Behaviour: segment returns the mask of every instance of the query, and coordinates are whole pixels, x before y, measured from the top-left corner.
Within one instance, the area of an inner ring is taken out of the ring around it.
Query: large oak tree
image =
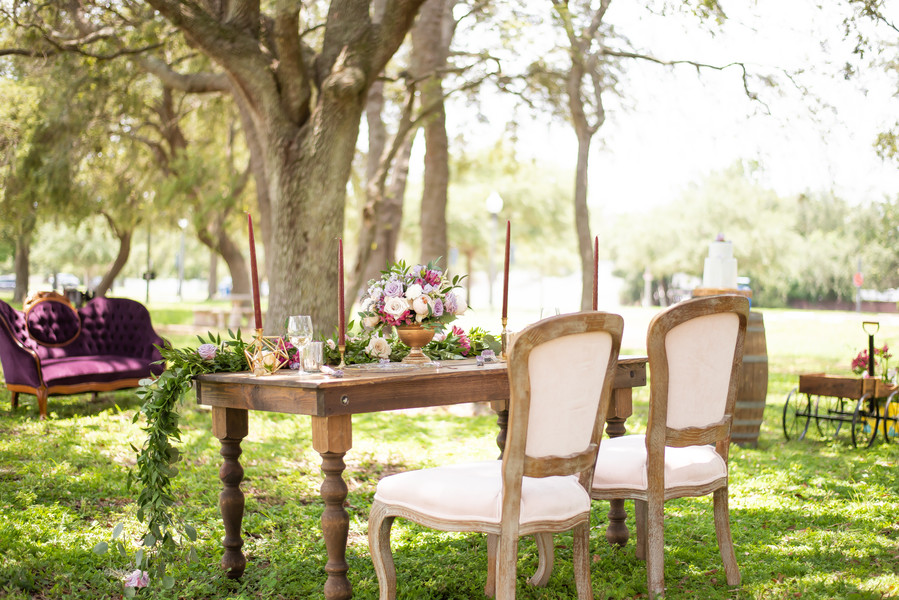
[[[226,72],[238,102],[247,107],[261,150],[269,192],[270,208],[261,218],[268,218],[271,235],[266,246],[271,255],[269,327],[274,330],[291,314],[300,311],[311,315],[320,330],[329,331],[336,322],[337,267],[336,240],[343,232],[345,191],[350,172],[361,116],[370,86],[403,41],[423,0],[389,0],[381,18],[372,13],[369,0],[332,0],[319,30],[309,33],[301,22],[300,1],[286,0],[275,1],[272,15],[262,14],[259,0],[181,2],[173,0],[146,0]],[[320,39],[313,49],[311,37]]]

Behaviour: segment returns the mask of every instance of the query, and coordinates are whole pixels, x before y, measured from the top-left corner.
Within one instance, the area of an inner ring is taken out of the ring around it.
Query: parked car
[[[0,290],[14,290],[16,278],[14,274],[8,275],[0,275]]]
[[[80,279],[75,275],[68,273],[56,273],[55,283],[53,279],[53,275],[48,276],[47,283],[53,285],[58,289],[75,288],[79,287],[81,284]]]

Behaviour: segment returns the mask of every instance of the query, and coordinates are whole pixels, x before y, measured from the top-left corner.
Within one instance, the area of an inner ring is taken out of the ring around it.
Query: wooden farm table
[[[333,378],[322,375],[303,375],[281,371],[269,376],[256,377],[248,372],[199,375],[195,382],[198,404],[212,406],[213,433],[220,441],[224,461],[219,473],[224,488],[220,495],[220,505],[225,531],[222,566],[231,578],[238,578],[244,572],[246,561],[241,549],[243,541],[240,535],[245,498],[239,487],[245,471],[239,462],[241,442],[248,433],[248,410],[255,410],[306,415],[311,416],[313,448],[321,455],[324,478],[320,491],[325,507],[320,521],[327,551],[324,597],[328,600],[344,600],[352,597],[352,589],[347,577],[348,566],[345,557],[350,519],[343,506],[349,490],[342,476],[346,466],[343,459],[352,446],[352,414],[490,401],[498,416],[498,447],[503,448],[507,429],[509,389],[506,364],[502,362],[477,367],[474,360],[444,362],[440,368],[428,367],[401,370],[359,369],[348,368],[343,378]],[[620,356],[609,413],[607,430],[612,437],[624,434],[624,422],[631,412],[632,388],[646,384],[646,357]],[[625,544],[628,535],[622,501],[610,507],[607,537],[613,543]]]

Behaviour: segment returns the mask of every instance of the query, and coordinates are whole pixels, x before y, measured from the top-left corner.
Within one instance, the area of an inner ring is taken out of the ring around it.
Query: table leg
[[[245,472],[238,460],[242,452],[240,445],[242,440],[248,434],[248,410],[212,407],[213,433],[220,440],[221,446],[220,454],[225,459],[218,475],[224,486],[220,495],[219,504],[225,531],[223,542],[224,550],[221,565],[227,572],[228,578],[239,579],[245,570],[246,560],[241,550],[243,541],[240,535],[245,502],[244,495],[240,487]]]
[[[613,389],[607,421],[606,432],[611,439],[622,436],[626,433],[625,424],[627,417],[632,414],[632,390],[629,388]],[[627,515],[623,499],[613,499],[609,501],[610,507],[608,514],[609,522],[606,533],[606,538],[609,543],[621,547],[625,546],[629,538],[629,531],[625,523]]]
[[[342,476],[345,466],[343,458],[352,445],[351,415],[341,415],[329,417],[312,417],[312,430],[313,448],[322,456],[322,469],[325,475],[321,488],[321,495],[325,504],[325,509],[321,518],[322,531],[326,546],[328,558],[325,568],[327,578],[324,588],[324,597],[328,600],[347,600],[352,598],[352,588],[347,577],[348,565],[346,561],[346,550],[349,527],[349,516],[343,506],[349,490]]]
[[[501,459],[503,454],[507,435],[508,423],[508,401],[493,401],[491,404],[492,409],[497,413],[497,423],[499,430],[496,439],[496,443],[500,450],[500,454],[499,458]]]

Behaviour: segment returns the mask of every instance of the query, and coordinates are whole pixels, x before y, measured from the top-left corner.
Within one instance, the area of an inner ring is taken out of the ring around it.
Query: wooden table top
[[[201,405],[327,417],[341,415],[509,399],[509,384],[505,362],[491,363],[478,367],[474,359],[442,361],[439,367],[430,366],[400,367],[397,362],[384,369],[374,365],[346,367],[344,377],[337,378],[321,374],[303,374],[283,369],[275,374],[258,377],[249,372],[204,374],[196,378],[197,401]],[[619,359],[614,388],[628,388],[646,385],[646,357],[621,355]]]

